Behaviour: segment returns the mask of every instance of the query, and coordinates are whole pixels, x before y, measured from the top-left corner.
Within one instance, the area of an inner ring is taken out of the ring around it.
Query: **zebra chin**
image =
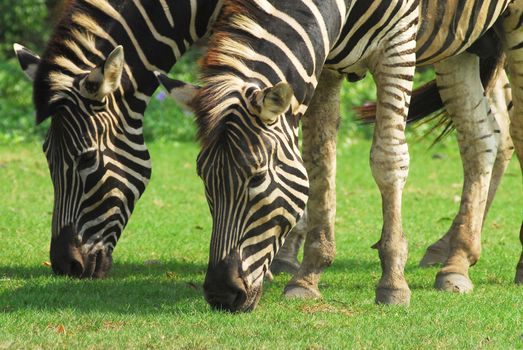
[[[245,278],[241,270],[241,259],[238,252],[234,251],[219,263],[214,266],[209,265],[204,284],[204,291],[205,299],[213,309],[234,312],[249,312],[255,309],[261,297],[263,288],[263,276],[256,280],[261,283],[250,284],[246,282]]]
[[[51,239],[50,255],[52,270],[57,275],[63,275],[78,278],[105,278],[112,265],[112,250],[107,248],[100,244],[90,247],[86,250],[86,245],[82,243],[78,235],[72,225],[68,225],[63,228],[57,236]]]

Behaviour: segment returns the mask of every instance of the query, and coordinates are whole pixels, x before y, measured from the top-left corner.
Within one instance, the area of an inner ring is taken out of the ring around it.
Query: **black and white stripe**
[[[143,137],[143,117],[148,101],[158,85],[154,71],[168,71],[189,46],[207,33],[211,19],[217,15],[219,1],[195,0],[165,1],[138,1],[75,0],[70,3],[55,30],[41,59],[19,45],[14,46],[20,61],[27,74],[34,79],[34,99],[38,123],[52,116],[44,147],[55,191],[52,231],[51,256],[54,272],[81,277],[103,277],[110,267],[112,251],[151,175],[151,162]]]
[[[207,297],[211,304],[233,310],[250,310],[257,300],[263,274],[286,235],[303,211],[307,196],[306,176],[298,150],[295,125],[310,101],[322,69],[331,69],[358,78],[370,69],[378,85],[378,120],[371,157],[372,171],[384,199],[384,226],[382,240],[376,246],[380,252],[384,274],[378,288],[377,301],[408,302],[411,294],[402,275],[407,249],[401,226],[401,193],[408,174],[409,158],[404,132],[417,56],[421,65],[437,62],[464,52],[493,25],[509,4],[508,0],[493,1],[479,0],[459,2],[459,6],[443,6],[437,0],[343,1],[326,1],[300,0],[291,3],[267,0],[240,1],[230,0],[225,2],[206,56],[203,62],[203,88],[198,91],[192,104],[196,111],[202,149],[198,163],[213,218],[213,232],[210,261],[206,284]],[[294,93],[289,100],[290,110],[282,117],[267,120],[259,99],[264,102],[263,92],[279,84],[286,84]],[[262,189],[253,195],[252,188]],[[277,176],[282,163],[284,170]]]

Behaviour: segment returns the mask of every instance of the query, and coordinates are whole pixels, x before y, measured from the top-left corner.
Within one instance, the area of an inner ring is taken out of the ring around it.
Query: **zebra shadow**
[[[126,263],[116,263],[107,279],[99,280],[81,280],[58,276],[54,276],[49,268],[43,266],[39,267],[14,266],[0,267],[0,312],[8,313],[23,310],[72,310],[76,313],[106,312],[122,314],[151,314],[188,312],[195,309],[207,310],[202,287],[206,265],[198,262],[184,262],[171,261],[150,265]]]

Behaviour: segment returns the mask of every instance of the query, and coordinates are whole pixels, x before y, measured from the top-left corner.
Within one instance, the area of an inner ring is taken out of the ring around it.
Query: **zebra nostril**
[[[249,285],[245,281],[240,268],[241,260],[238,252],[234,251],[216,265],[209,265],[207,271],[204,283],[204,294],[206,299],[213,309],[224,310],[235,312],[244,310],[250,297]]]
[[[66,226],[61,230],[60,234],[52,238],[51,242],[50,253],[51,262],[54,272],[59,275],[67,275],[73,277],[80,278],[84,276],[84,260],[75,231],[72,226]]]
[[[236,295],[233,302],[233,308],[236,309],[237,309],[245,303],[247,299],[247,293],[243,290],[237,290],[235,291]]]
[[[70,263],[70,275],[74,277],[81,278],[83,274],[84,270],[83,264],[79,261],[73,258]]]

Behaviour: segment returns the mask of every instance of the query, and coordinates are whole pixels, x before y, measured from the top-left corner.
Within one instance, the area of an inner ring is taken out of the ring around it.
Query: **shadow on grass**
[[[115,263],[109,277],[103,280],[80,280],[53,276],[49,267],[40,266],[18,266],[0,267],[0,313],[5,313],[36,310],[48,311],[53,310],[73,310],[79,313],[105,312],[123,314],[139,314],[184,313],[207,309],[203,296],[202,286],[206,265],[187,261],[167,261],[150,265],[131,263]],[[319,287],[325,291],[329,289],[344,289],[353,290],[374,289],[381,273],[379,260],[342,258],[337,260],[327,271],[331,273],[344,275],[345,277],[334,283],[332,277],[323,279]],[[265,287],[266,291],[277,289],[282,290],[291,277],[289,274],[278,278],[272,283],[266,283]],[[411,289],[428,289],[428,284],[410,283]],[[407,276],[419,268],[411,264],[407,269]]]
[[[0,313],[6,313],[27,310],[51,310],[72,309],[76,312],[82,313],[103,312],[131,314],[149,314],[171,312],[189,307],[193,302],[200,302],[204,305],[202,285],[206,266],[204,264],[187,262],[168,262],[152,266],[140,264],[115,264],[112,272],[108,278],[101,280],[81,280],[58,276],[53,276],[49,268],[20,266],[0,267]]]
[[[124,263],[118,262],[114,263],[112,268],[109,272],[109,278],[143,277],[156,276],[154,275],[172,273],[181,275],[198,274],[204,274],[206,270],[206,265],[200,263],[196,263],[188,261],[168,261],[152,260],[152,261],[141,263]],[[15,265],[11,266],[0,266],[0,278],[17,279],[25,279],[49,276],[53,275],[51,268],[43,265],[37,266]]]

